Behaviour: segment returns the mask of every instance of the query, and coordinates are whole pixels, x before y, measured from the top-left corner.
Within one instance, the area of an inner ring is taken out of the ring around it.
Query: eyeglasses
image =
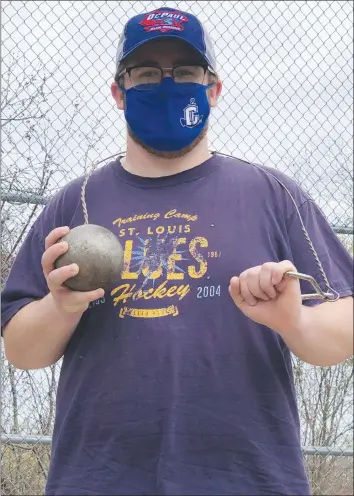
[[[166,72],[170,73],[173,79],[177,84],[194,83],[203,84],[207,71],[214,75],[212,70],[206,65],[181,65],[171,68],[162,68],[154,66],[134,66],[125,69],[116,76],[116,81],[119,82],[119,80],[124,74],[128,74],[131,85],[140,91],[147,91],[156,89],[160,84]]]

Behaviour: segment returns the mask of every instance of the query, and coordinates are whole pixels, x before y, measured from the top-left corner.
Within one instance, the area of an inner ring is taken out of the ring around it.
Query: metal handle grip
[[[332,302],[338,300],[338,295],[334,293],[326,292],[322,290],[317,282],[312,276],[305,274],[297,272],[287,271],[285,275],[292,277],[310,282],[310,283],[315,290],[315,293],[307,294],[302,294],[302,300],[304,301],[306,300],[321,299]]]

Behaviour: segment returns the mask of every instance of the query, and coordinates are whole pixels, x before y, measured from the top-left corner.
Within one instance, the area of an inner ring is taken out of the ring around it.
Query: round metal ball
[[[119,240],[109,229],[93,224],[85,224],[73,228],[69,233],[59,240],[68,242],[68,250],[55,261],[55,268],[59,268],[74,263],[79,266],[79,273],[65,281],[64,285],[75,291],[91,291],[99,288],[108,289],[120,279],[123,268],[124,260],[124,250]]]

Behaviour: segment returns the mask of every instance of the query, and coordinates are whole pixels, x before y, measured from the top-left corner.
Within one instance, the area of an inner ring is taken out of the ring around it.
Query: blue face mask
[[[210,107],[207,96],[207,89],[213,86],[193,83],[176,84],[172,78],[164,78],[157,89],[149,90],[141,90],[134,88],[122,89],[126,96],[126,103],[125,118],[131,130],[140,141],[150,148],[161,151],[175,151],[183,149],[192,143],[201,133],[205,127],[210,113]]]

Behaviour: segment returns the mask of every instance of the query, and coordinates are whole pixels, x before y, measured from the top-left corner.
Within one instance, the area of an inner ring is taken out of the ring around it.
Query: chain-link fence
[[[192,11],[205,23],[215,42],[219,73],[224,85],[221,99],[211,118],[210,142],[213,149],[280,169],[296,179],[318,203],[349,250],[353,251],[353,143],[352,139],[353,67],[353,7],[351,1],[322,1],[311,1],[165,2],[166,6]],[[90,163],[117,154],[125,145],[125,121],[113,104],[109,88],[115,68],[114,59],[118,38],[124,24],[132,14],[161,7],[162,2],[134,1],[2,1],[2,77],[1,100],[2,143],[1,280],[3,285],[23,237],[50,196],[70,180],[82,174]],[[346,363],[330,368],[314,368],[294,359],[295,379],[298,393],[305,461],[314,494],[353,494],[353,397],[352,364]],[[48,467],[56,390],[60,364],[40,371],[31,372],[15,370],[2,355],[1,394],[1,495],[42,494]]]

